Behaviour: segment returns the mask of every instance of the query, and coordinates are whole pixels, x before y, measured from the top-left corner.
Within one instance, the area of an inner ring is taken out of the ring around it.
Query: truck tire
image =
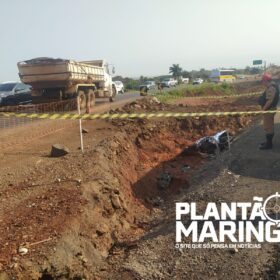
[[[91,113],[93,108],[94,108],[95,102],[95,94],[93,90],[91,89],[90,89],[87,94],[87,113]]]
[[[84,92],[85,91],[79,90],[78,93],[77,98],[78,106],[80,106],[80,111],[81,111],[86,108],[87,100],[86,101],[86,96]]]

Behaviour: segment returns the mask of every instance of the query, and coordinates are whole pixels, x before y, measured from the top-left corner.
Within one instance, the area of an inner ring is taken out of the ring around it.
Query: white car
[[[120,81],[114,81],[114,83],[116,87],[117,92],[119,95],[119,93],[123,94],[124,92],[124,86],[122,82]]]
[[[198,78],[193,81],[193,85],[203,84],[201,83],[203,83],[203,79],[199,78]]]
[[[175,87],[178,83],[178,81],[173,78],[168,78],[164,79],[161,83],[161,86],[163,87],[167,87],[169,88],[171,87]]]
[[[181,79],[182,83],[187,84],[189,83],[189,78],[183,78]]]

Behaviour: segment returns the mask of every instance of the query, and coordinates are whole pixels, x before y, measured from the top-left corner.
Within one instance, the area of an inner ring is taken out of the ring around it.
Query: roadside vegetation
[[[193,70],[189,71],[185,70],[178,64],[172,64],[169,68],[169,74],[151,77],[143,76],[138,77],[140,78],[133,78],[120,76],[116,76],[112,79],[115,81],[122,81],[124,85],[126,90],[129,91],[139,90],[139,86],[145,82],[150,80],[154,81],[158,83],[166,78],[172,77],[176,79],[180,82],[180,77],[185,78],[189,78],[190,82],[197,78],[200,78],[206,81],[208,80],[212,70],[202,68],[199,70]],[[235,75],[253,75],[260,74],[262,70],[260,68],[248,66],[244,69],[231,68],[235,71]]]
[[[200,96],[225,95],[229,95],[237,93],[233,85],[225,83],[221,84],[207,83],[203,83],[205,84],[197,85],[189,85],[183,86],[167,91],[163,91],[162,93],[158,92],[154,95],[162,102],[169,103],[177,99],[179,99],[188,96],[193,96],[191,97]]]

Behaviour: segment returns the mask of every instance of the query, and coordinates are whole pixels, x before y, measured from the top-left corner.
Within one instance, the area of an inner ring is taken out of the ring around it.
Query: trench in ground
[[[66,227],[61,223],[57,229],[60,213],[57,209],[50,215],[40,215],[41,223],[32,229],[32,235],[44,239],[53,234],[57,236],[57,230],[59,230],[59,237],[55,246],[55,252],[51,251],[51,243],[41,246],[39,259],[44,255],[45,260],[44,267],[40,264],[34,264],[34,270],[39,271],[41,275],[38,279],[56,279],[58,271],[68,279],[78,279],[79,275],[91,275],[98,266],[119,248],[131,246],[152,227],[156,213],[163,214],[155,210],[172,200],[173,196],[185,191],[190,187],[190,181],[192,174],[208,158],[198,153],[194,153],[187,156],[181,155],[184,148],[192,144],[199,138],[227,129],[234,134],[239,133],[251,123],[251,117],[226,117],[214,118],[149,120],[130,120],[114,123],[113,135],[104,139],[94,148],[86,151],[85,155],[76,154],[52,161],[52,166],[39,171],[46,176],[65,176],[74,173],[83,181],[79,192],[74,190],[72,185],[60,184],[59,188],[55,187],[55,199],[59,200],[65,192],[72,191],[76,195],[68,197],[70,205],[66,206],[67,200],[63,199],[67,211],[62,219],[67,220]],[[35,198],[36,207],[41,207],[41,211],[49,211],[46,205],[49,201],[54,203],[52,197],[53,189],[47,189],[43,199],[44,207],[40,206],[41,196]],[[25,219],[23,223],[27,229],[30,223],[38,217],[36,211],[23,205],[25,212],[19,213],[16,218],[20,219],[22,214],[28,217],[32,211],[32,219]],[[159,180],[162,174],[170,174],[172,179],[166,188],[160,187]],[[92,268],[85,267],[81,260],[81,255],[88,260],[94,260]],[[17,225],[14,233],[15,239],[20,229]],[[28,203],[32,204],[32,199],[28,199]],[[25,261],[29,256],[21,258]],[[79,207],[80,200],[84,201]],[[37,255],[35,250],[33,258]]]

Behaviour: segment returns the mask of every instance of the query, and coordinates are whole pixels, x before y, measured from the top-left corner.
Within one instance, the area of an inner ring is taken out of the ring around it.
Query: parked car
[[[168,78],[164,79],[161,83],[161,87],[164,87],[162,88],[166,87],[170,88],[171,87],[175,87],[178,83],[178,81],[173,78]]]
[[[203,79],[199,78],[195,79],[194,79],[192,84],[195,85],[202,84],[203,83]]]
[[[141,91],[141,88],[145,87],[149,90],[154,89],[156,89],[156,83],[153,81],[147,81],[145,82],[139,86],[139,87]]]
[[[117,91],[117,93],[119,93],[123,94],[124,92],[124,85],[122,81],[114,81],[115,86]]]
[[[15,82],[3,82],[5,83],[0,83],[0,105],[3,106],[14,105],[31,103],[32,102],[31,93],[31,86],[23,83]]]

